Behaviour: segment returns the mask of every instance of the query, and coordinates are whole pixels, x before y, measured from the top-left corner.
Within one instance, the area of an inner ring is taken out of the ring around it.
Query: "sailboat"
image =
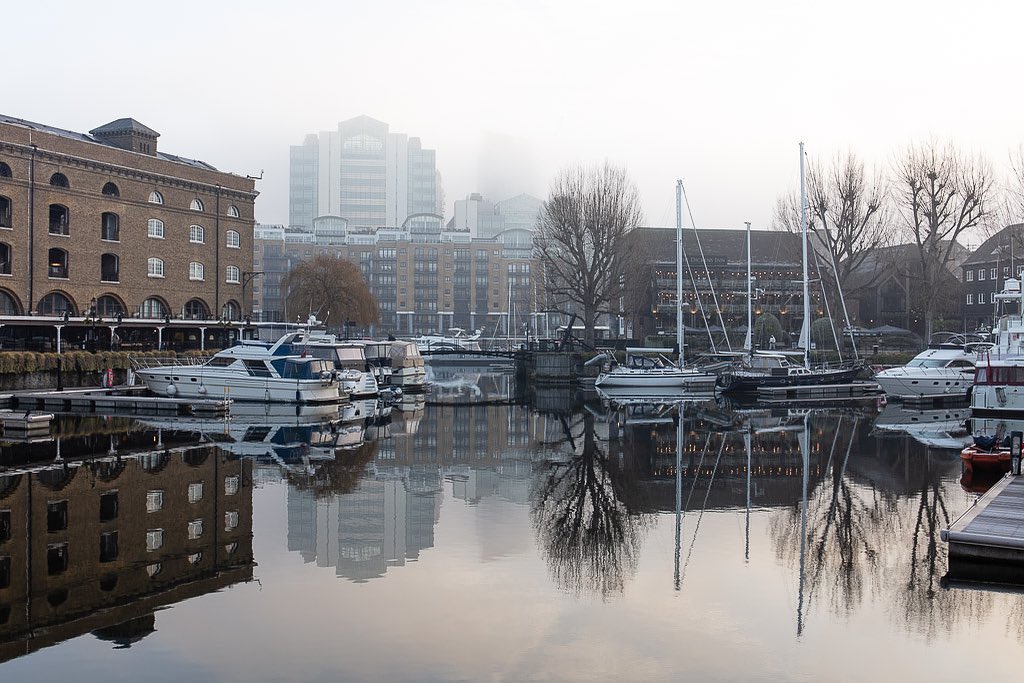
[[[598,389],[621,388],[637,389],[642,388],[695,392],[713,392],[718,378],[714,375],[684,365],[685,343],[682,307],[683,282],[682,278],[683,256],[682,212],[682,181],[678,179],[676,187],[676,261],[677,289],[676,296],[678,363],[674,364],[663,356],[664,349],[628,348],[626,363],[621,365],[613,361],[612,365],[598,376],[595,385]],[[651,353],[658,354],[656,358],[649,357]]]
[[[746,347],[750,353],[743,365],[722,375],[718,381],[723,393],[755,393],[761,387],[772,387],[839,384],[848,383],[858,378],[863,370],[863,363],[813,367],[810,363],[810,307],[808,265],[808,225],[804,155],[804,144],[800,142],[800,181],[801,205],[803,281],[803,322],[799,345],[804,349],[802,366],[791,362],[787,354],[776,352],[754,352],[751,343],[751,293],[750,289],[749,222],[748,227],[748,334]]]

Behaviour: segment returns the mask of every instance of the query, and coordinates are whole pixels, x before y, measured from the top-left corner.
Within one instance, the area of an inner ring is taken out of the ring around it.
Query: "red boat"
[[[963,449],[961,453],[964,469],[982,468],[987,469],[998,469],[1004,472],[1009,471],[1011,458],[1011,449],[1007,447],[994,447],[990,449],[983,448],[973,444]]]

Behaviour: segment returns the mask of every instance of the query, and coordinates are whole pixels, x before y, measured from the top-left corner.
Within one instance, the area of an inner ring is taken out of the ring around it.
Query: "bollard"
[[[1022,442],[1024,442],[1024,432],[1018,431],[1013,431],[1011,439],[1011,474],[1017,476],[1021,474]]]

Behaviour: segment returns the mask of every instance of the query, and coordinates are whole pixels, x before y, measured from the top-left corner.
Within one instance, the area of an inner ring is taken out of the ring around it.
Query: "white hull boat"
[[[135,374],[156,395],[175,398],[212,399],[281,403],[337,403],[344,397],[335,378],[333,367],[328,361],[296,355],[293,343],[305,334],[300,332],[286,335],[272,345],[258,342],[245,342],[219,352],[204,363],[190,364],[172,364],[136,367]]]
[[[969,345],[944,344],[930,348],[918,355],[905,366],[883,370],[875,375],[874,379],[888,396],[897,399],[932,397],[966,397],[974,381],[975,364],[977,360],[976,351]]]

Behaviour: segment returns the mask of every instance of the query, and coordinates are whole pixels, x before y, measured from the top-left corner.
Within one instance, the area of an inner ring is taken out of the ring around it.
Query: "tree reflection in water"
[[[947,566],[947,546],[940,541],[939,532],[951,519],[947,503],[954,477],[947,471],[959,461],[952,457],[948,463],[908,437],[876,439],[866,433],[867,424],[850,416],[818,414],[811,417],[811,436],[828,456],[825,479],[808,494],[807,547],[803,562],[807,613],[817,599],[825,599],[834,615],[849,615],[859,606],[868,592],[892,607],[892,617],[904,627],[930,638],[948,633],[953,626],[984,621],[993,607],[992,595],[983,591],[945,589],[939,586]],[[795,568],[800,565],[801,511],[799,505],[771,518],[770,531],[777,557]]]
[[[352,493],[366,472],[368,466],[376,457],[378,450],[378,441],[362,442],[356,449],[337,451],[333,460],[328,460],[315,463],[311,471],[295,470],[285,470],[285,476],[288,482],[298,490],[311,491],[317,498]]]
[[[612,462],[606,446],[602,448],[595,433],[594,415],[585,411],[582,417],[576,416],[572,426],[567,418],[562,418],[564,438],[548,447],[560,447],[566,459],[547,459],[539,466],[532,493],[531,518],[542,554],[556,583],[562,588],[576,594],[597,593],[603,598],[622,591],[627,580],[634,575],[648,517],[642,514],[642,490],[631,467]]]

